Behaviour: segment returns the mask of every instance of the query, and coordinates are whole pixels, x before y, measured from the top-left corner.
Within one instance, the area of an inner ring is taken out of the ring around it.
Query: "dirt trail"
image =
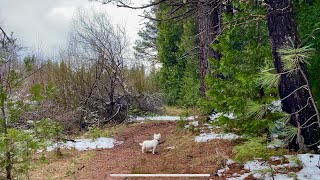
[[[100,180],[112,179],[108,174],[115,173],[207,173],[214,174],[225,158],[229,157],[232,153],[232,144],[228,141],[222,140],[218,140],[205,143],[198,143],[194,142],[194,136],[190,133],[177,131],[175,122],[148,122],[144,123],[136,123],[128,125],[125,129],[120,131],[115,134],[115,138],[119,141],[125,142],[112,149],[107,149],[91,151],[81,152],[74,150],[69,150],[65,152],[66,156],[52,161],[47,164],[42,165],[30,174],[31,180],[56,179]],[[153,133],[157,133],[161,133],[163,141],[157,149],[157,154],[148,153],[142,154],[139,142],[152,138]],[[165,149],[170,146],[175,146],[175,149]],[[153,179],[151,178],[135,178],[138,179]]]

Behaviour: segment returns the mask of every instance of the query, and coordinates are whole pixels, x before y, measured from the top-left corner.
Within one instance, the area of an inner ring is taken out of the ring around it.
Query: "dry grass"
[[[201,115],[201,113],[199,109],[195,108],[182,108],[171,106],[165,106],[165,114],[171,116],[184,116],[188,115],[189,116],[193,115],[193,116],[197,115]]]
[[[74,150],[62,150],[63,154],[63,156],[57,156],[52,152],[48,152],[42,153],[38,155],[35,157],[35,161],[36,165],[35,170],[30,173],[30,179],[34,180],[53,179],[79,179],[76,175],[77,171],[82,169],[84,165],[85,164],[83,163],[92,158],[96,155],[96,151],[78,152],[80,151]]]
[[[31,180],[44,179],[79,179],[83,180],[100,179],[111,179],[107,176],[111,173],[199,173],[214,174],[220,167],[224,165],[226,159],[232,155],[232,150],[233,146],[229,141],[221,140],[212,141],[205,143],[195,143],[193,133],[182,131],[177,131],[175,122],[160,122],[149,122],[128,124],[119,126],[115,128],[108,128],[107,131],[112,133],[117,140],[124,141],[123,144],[112,149],[107,149],[81,152],[75,151],[63,151],[64,156],[61,158],[48,157],[49,159],[48,163],[39,165],[31,174]],[[150,153],[141,154],[141,148],[138,143],[151,138],[153,133],[162,133],[162,142],[158,148],[156,156]],[[175,146],[175,149],[165,149],[170,146]],[[171,178],[175,180],[180,178]],[[146,179],[154,179],[152,178],[143,178]],[[192,178],[195,179],[202,179],[200,178]]]

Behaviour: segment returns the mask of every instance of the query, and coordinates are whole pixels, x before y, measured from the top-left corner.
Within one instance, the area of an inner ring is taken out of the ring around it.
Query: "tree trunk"
[[[300,149],[305,150],[316,150],[319,143],[320,132],[317,110],[309,87],[304,64],[300,64],[301,69],[298,73],[293,73],[289,76],[288,74],[282,74],[279,85],[279,94],[282,101],[282,110],[291,115],[290,123],[298,128],[298,134],[294,141],[289,143],[289,147],[296,150]],[[281,57],[277,51],[283,47],[283,45],[291,41],[295,47],[299,47],[300,43],[300,38],[298,34],[297,27],[294,16],[292,3],[288,0],[264,0],[267,5],[268,12],[267,16],[268,20],[268,27],[274,61],[274,63],[277,73],[283,73],[284,71],[281,66]],[[309,88],[300,88],[303,86],[307,87]]]
[[[210,68],[208,58],[212,57],[220,59],[220,54],[216,51],[210,46],[213,42],[220,31],[220,9],[221,11],[220,1],[204,0],[198,0],[198,27],[199,31],[200,51],[200,64],[199,62],[200,68],[200,84],[201,82],[200,90],[201,96],[204,97],[207,88],[205,82],[205,76],[210,73]]]
[[[5,151],[6,160],[5,164],[6,163],[5,167],[6,171],[6,178],[7,180],[11,180],[12,178],[12,169],[11,154],[9,144],[10,143],[8,139],[5,139],[6,153]],[[5,112],[4,103],[5,103],[4,100],[1,100],[2,108],[1,106],[2,122],[3,120],[2,125],[3,127],[2,132],[6,137],[8,133],[7,128],[7,120]]]

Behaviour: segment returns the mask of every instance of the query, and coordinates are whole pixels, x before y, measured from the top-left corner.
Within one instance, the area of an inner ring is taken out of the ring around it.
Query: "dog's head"
[[[154,139],[159,140],[161,139],[161,134],[159,132],[158,134],[154,134],[153,138],[154,136]]]

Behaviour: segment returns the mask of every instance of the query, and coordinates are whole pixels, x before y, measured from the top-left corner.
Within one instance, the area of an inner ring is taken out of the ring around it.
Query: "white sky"
[[[87,0],[0,0],[0,23],[7,32],[14,32],[15,37],[17,37],[20,43],[24,46],[34,50],[40,47],[45,54],[48,55],[56,53],[59,48],[65,45],[67,40],[71,21],[74,14],[78,8],[83,8],[105,12],[111,17],[113,23],[114,23],[126,26],[127,33],[132,44],[137,37],[137,31],[142,28],[143,19],[137,15],[142,15],[143,10],[135,10],[124,8],[118,8],[114,5],[110,4],[104,5],[100,3]],[[135,0],[135,4],[145,4],[149,2],[149,0]]]

